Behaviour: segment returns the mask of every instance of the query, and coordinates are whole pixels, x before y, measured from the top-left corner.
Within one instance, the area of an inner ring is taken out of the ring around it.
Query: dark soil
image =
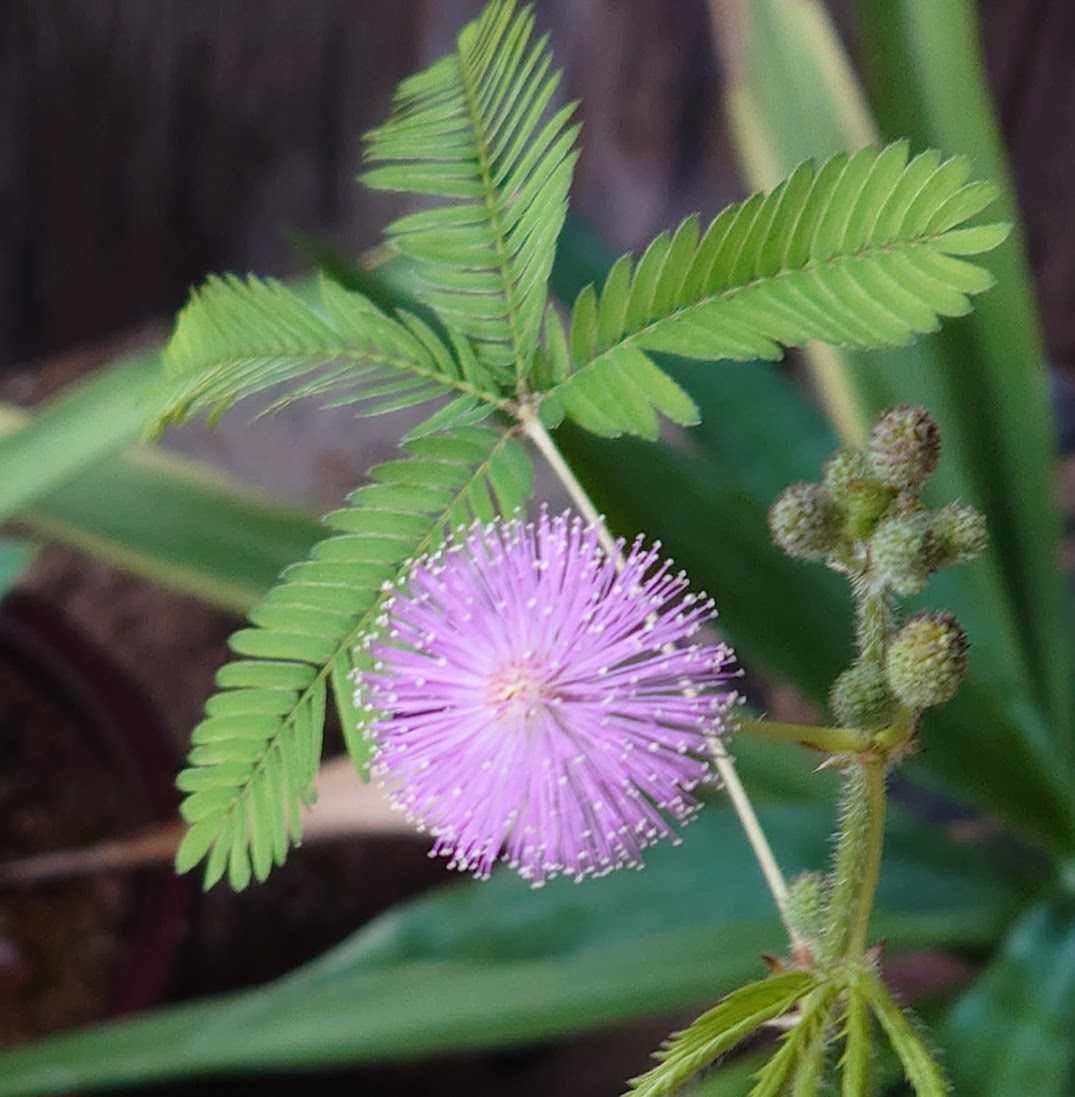
[[[144,826],[160,816],[173,797],[143,769],[144,752],[126,741],[132,732],[144,739],[155,731],[142,704],[127,684],[51,612],[24,597],[15,597],[0,612],[0,820],[0,860],[78,846]],[[168,951],[168,926],[159,921],[166,892],[175,893],[161,871],[133,876],[104,874],[85,880],[0,893],[0,1047],[82,1024],[108,1013],[135,1007],[159,992],[154,983],[160,964],[148,963],[133,971],[145,938],[147,903],[159,925],[153,952]]]

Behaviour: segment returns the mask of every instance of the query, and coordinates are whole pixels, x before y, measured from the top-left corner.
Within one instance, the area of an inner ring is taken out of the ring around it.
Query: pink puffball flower
[[[701,806],[691,792],[711,777],[711,744],[736,696],[726,689],[732,653],[726,646],[693,639],[714,614],[712,600],[689,592],[687,578],[640,538],[614,559],[601,548],[597,531],[569,514],[552,517],[543,512],[536,524],[517,519],[472,528],[431,557],[420,559],[388,601],[378,631],[366,641],[373,669],[362,673],[357,700],[370,714],[375,776],[389,789],[395,806],[436,839],[431,854],[449,857],[451,867],[486,878],[500,858],[536,887],[561,874],[580,880],[622,867],[640,867],[642,849],[673,834],[670,822],[686,823]]]

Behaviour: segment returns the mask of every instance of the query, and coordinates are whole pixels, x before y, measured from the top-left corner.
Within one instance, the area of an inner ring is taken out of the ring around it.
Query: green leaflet
[[[630,1092],[638,1097],[670,1097],[687,1081],[753,1033],[765,1023],[784,1014],[816,986],[817,977],[810,972],[790,972],[747,985],[732,992],[717,1005],[699,1017],[686,1029],[673,1035],[654,1056],[660,1063],[644,1074],[630,1080]]]
[[[868,1003],[857,986],[848,992],[846,1011],[843,1022],[844,1050],[841,1062],[842,1078],[842,1097],[869,1097],[870,1092],[871,1038],[871,1025]]]
[[[211,277],[192,297],[179,316],[175,332],[164,353],[165,378],[157,427],[183,421],[204,410],[214,419],[238,401],[288,383],[291,387],[267,409],[272,412],[298,399],[333,395],[332,405],[359,404],[361,414],[377,416],[452,395],[452,412],[441,409],[434,430],[472,421],[479,407],[492,409],[499,402],[489,372],[478,365],[460,340],[455,355],[420,317],[403,311],[391,317],[358,292],[350,292],[324,277],[320,283],[321,311],[314,310],[299,296],[274,280]]]
[[[733,1060],[709,1072],[695,1085],[684,1091],[684,1097],[742,1097],[748,1090],[754,1075],[761,1064],[763,1056],[756,1053],[735,1056]]]
[[[532,490],[528,457],[511,435],[469,427],[404,444],[404,457],[372,468],[371,483],[352,493],[348,506],[325,517],[334,534],[315,545],[308,560],[291,566],[250,615],[251,626],[232,635],[231,646],[241,658],[218,671],[219,692],[207,702],[205,719],[192,730],[190,767],[179,776],[178,786],[187,794],[180,810],[190,826],[177,855],[177,871],[186,872],[205,859],[206,888],[226,874],[233,889],[244,889],[253,877],[261,881],[301,838],[301,808],[313,798],[329,687],[336,701],[348,747],[361,769],[369,755],[351,694],[356,642],[371,628],[382,603],[385,584],[396,581],[411,560],[436,547],[447,531],[514,511],[526,502]]]
[[[861,977],[860,988],[901,1063],[906,1077],[917,1097],[948,1097],[950,1087],[923,1037],[901,1006],[896,1002],[879,976],[869,971]]]
[[[750,1097],[781,1097],[790,1082],[799,1090],[800,1079],[809,1079],[809,1074],[803,1075],[802,1068],[811,1071],[810,1056],[823,1039],[831,1010],[839,991],[835,985],[824,985],[804,1004],[801,1019],[783,1038],[780,1047],[756,1075],[756,1083],[750,1092]]]
[[[940,327],[940,319],[970,312],[969,296],[990,288],[993,278],[984,270],[955,256],[990,250],[1004,237],[1002,225],[955,230],[993,200],[993,187],[965,184],[971,165],[962,157],[944,161],[932,150],[909,160],[905,141],[834,156],[819,167],[805,161],[777,188],[727,208],[700,234],[697,216],[686,219],[674,234],[661,234],[633,268],[628,255],[612,267],[599,296],[590,286],[578,295],[572,314],[571,349],[576,371],[556,390],[570,417],[597,434],[657,437],[656,411],[684,424],[698,420],[688,397],[649,361],[649,352],[664,352],[695,359],[779,359],[784,346],[798,346],[815,339],[839,346],[866,348],[899,346]]]
[[[556,239],[563,222],[575,159],[578,126],[572,123],[573,103],[546,117],[561,74],[552,71],[546,36],[534,40],[534,13],[510,0],[494,0],[459,34],[456,51],[400,84],[389,120],[367,135],[367,159],[375,165],[361,176],[368,186],[445,198],[445,204],[403,217],[387,229],[392,244],[418,264],[421,296],[444,322],[474,343],[478,358],[505,379],[528,369],[538,340]]]

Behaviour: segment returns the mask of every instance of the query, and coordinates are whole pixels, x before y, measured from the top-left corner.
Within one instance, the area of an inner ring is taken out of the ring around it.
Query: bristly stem
[[[774,900],[785,928],[793,953],[800,953],[806,947],[789,917],[787,884],[752,804],[735,767],[722,742],[714,740],[713,751],[715,765]],[[621,555],[619,547],[593,503],[563,457],[551,436],[536,414],[528,410],[520,416],[524,429],[561,482],[579,511],[597,530],[602,545],[613,559]]]
[[[872,910],[880,875],[884,843],[886,808],[886,766],[883,760],[877,759],[862,763],[866,819],[857,903],[851,918],[848,937],[848,958],[856,959],[862,955],[865,949]]]
[[[883,665],[887,642],[892,629],[892,616],[891,597],[886,589],[876,589],[869,578],[863,577],[855,584],[855,592],[858,603],[858,640],[862,659]]]

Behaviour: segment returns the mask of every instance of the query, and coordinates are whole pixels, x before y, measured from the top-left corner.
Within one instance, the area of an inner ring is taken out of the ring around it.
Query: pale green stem
[[[774,854],[733,762],[720,739],[713,741],[712,752],[717,770],[774,900],[788,936],[793,953],[804,949],[804,943],[795,929],[788,915],[788,887]],[[612,559],[622,559],[620,549],[586,491],[573,473],[540,419],[527,408],[520,416],[524,429],[559,479],[580,512],[596,529],[603,545]]]
[[[835,728],[785,723],[768,720],[754,720],[742,719],[737,722],[737,730],[750,734],[811,747],[832,754],[858,754],[870,748],[870,735],[856,728]]]
[[[568,493],[578,510],[597,532],[602,545],[612,559],[620,559],[620,550],[597,509],[563,457],[554,441],[535,413],[530,413],[520,415],[525,430]]]

